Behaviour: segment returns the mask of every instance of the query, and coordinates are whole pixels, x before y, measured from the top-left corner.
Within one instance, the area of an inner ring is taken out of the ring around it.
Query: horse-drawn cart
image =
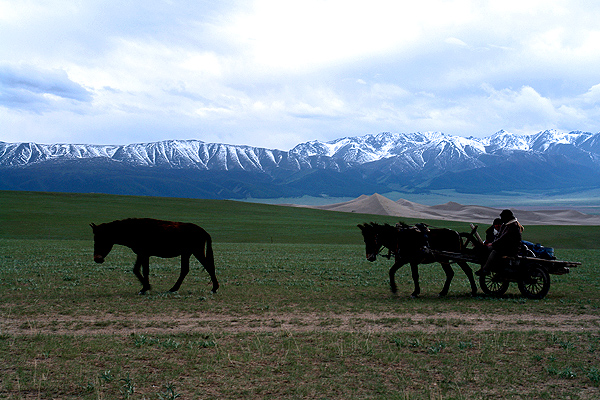
[[[504,257],[485,274],[480,275],[479,279],[480,287],[484,293],[497,296],[503,295],[507,290],[511,282],[516,282],[522,295],[531,299],[543,299],[550,289],[550,274],[560,275],[569,273],[571,268],[579,266],[580,262],[565,261],[559,260],[525,256]],[[472,229],[471,233],[460,233],[462,244],[462,249],[460,253],[436,250],[430,250],[433,254],[447,258],[454,262],[466,262],[484,265],[489,255],[489,251],[477,233],[477,226],[471,225]]]
[[[373,262],[380,255],[389,259],[394,256],[395,260],[389,271],[390,285],[392,292],[397,293],[395,278],[395,272],[405,264],[410,264],[415,288],[411,296],[416,298],[420,293],[418,264],[440,263],[446,275],[446,280],[440,296],[447,295],[454,273],[450,264],[455,262],[465,273],[469,280],[472,294],[478,293],[472,270],[468,263],[485,265],[490,252],[477,233],[477,226],[473,225],[471,233],[461,233],[445,228],[430,228],[423,224],[411,226],[402,223],[395,225],[372,223],[359,224],[364,239],[366,260]],[[530,299],[542,299],[548,293],[550,285],[550,274],[567,274],[571,268],[582,264],[578,262],[563,261],[538,257],[521,256],[510,258],[504,258],[486,274],[480,276],[480,286],[484,293],[499,296],[506,292],[510,282],[516,282],[522,294]],[[385,247],[388,255],[380,253]]]

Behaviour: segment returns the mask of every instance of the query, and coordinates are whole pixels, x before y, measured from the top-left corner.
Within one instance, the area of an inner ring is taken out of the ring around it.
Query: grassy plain
[[[448,297],[437,298],[445,277],[439,265],[420,268],[423,297],[411,300],[412,282],[408,268],[398,271],[399,295],[389,293],[387,274],[391,261],[366,262],[358,222],[396,222],[394,218],[224,201],[95,195],[0,192],[0,399],[80,399],[349,398],[412,399],[597,399],[600,395],[600,288],[598,227],[526,227],[525,239],[555,247],[559,258],[583,262],[582,266],[563,276],[553,276],[549,295],[539,302],[523,299],[514,284],[504,298],[470,297],[467,279],[458,268]],[[130,250],[116,246],[102,266],[92,262],[92,235],[88,224],[140,216],[194,222],[204,227],[213,237],[220,291],[212,296],[208,277],[196,261],[178,294],[164,293],[177,278],[179,259],[151,259],[151,282],[155,289],[147,296],[136,295],[140,285],[130,271],[135,257]],[[435,225],[466,231],[468,223],[429,222]]]

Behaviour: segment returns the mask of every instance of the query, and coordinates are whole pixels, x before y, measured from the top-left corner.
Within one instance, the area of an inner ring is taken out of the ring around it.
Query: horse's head
[[[114,243],[108,238],[106,234],[102,228],[102,224],[98,226],[92,223],[90,225],[93,231],[94,235],[94,261],[98,263],[103,263],[106,256],[108,255],[112,248]]]
[[[366,248],[366,259],[371,262],[375,261],[383,245],[379,241],[379,236],[374,224],[360,224],[356,225],[361,229]]]

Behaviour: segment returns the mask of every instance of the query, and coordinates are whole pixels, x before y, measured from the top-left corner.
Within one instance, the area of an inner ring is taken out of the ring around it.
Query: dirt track
[[[149,317],[134,315],[125,316],[108,314],[76,317],[56,315],[18,319],[7,318],[3,317],[0,321],[0,335],[30,335],[40,334],[63,335],[119,335],[143,332],[157,334],[186,333],[192,332],[217,333],[303,332],[317,331],[389,333],[401,331],[416,331],[433,332],[443,330],[466,331],[516,330],[520,331],[533,330],[566,331],[575,332],[598,331],[600,327],[600,316],[587,314],[569,315],[564,314],[543,316],[537,315],[497,315],[442,313],[432,315],[386,314],[313,314],[309,313],[287,314],[277,314],[276,313],[237,316],[216,314],[200,315],[191,315],[175,318],[165,315]]]

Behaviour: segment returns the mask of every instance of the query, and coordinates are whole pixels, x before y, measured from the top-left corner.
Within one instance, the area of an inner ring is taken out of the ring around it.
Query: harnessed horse
[[[390,285],[393,293],[397,293],[397,286],[395,280],[395,272],[405,264],[410,263],[414,287],[411,297],[417,297],[421,292],[419,281],[418,264],[440,263],[446,275],[446,280],[443,288],[439,295],[443,296],[447,295],[454,274],[449,259],[435,254],[429,250],[440,250],[452,252],[460,252],[462,245],[459,233],[446,228],[428,229],[420,229],[403,224],[392,226],[388,224],[367,223],[358,225],[362,232],[366,248],[366,259],[371,262],[375,261],[383,248],[388,248],[388,257],[395,256],[395,262],[389,271]],[[468,277],[473,295],[477,293],[477,288],[471,267],[465,262],[456,262]]]

